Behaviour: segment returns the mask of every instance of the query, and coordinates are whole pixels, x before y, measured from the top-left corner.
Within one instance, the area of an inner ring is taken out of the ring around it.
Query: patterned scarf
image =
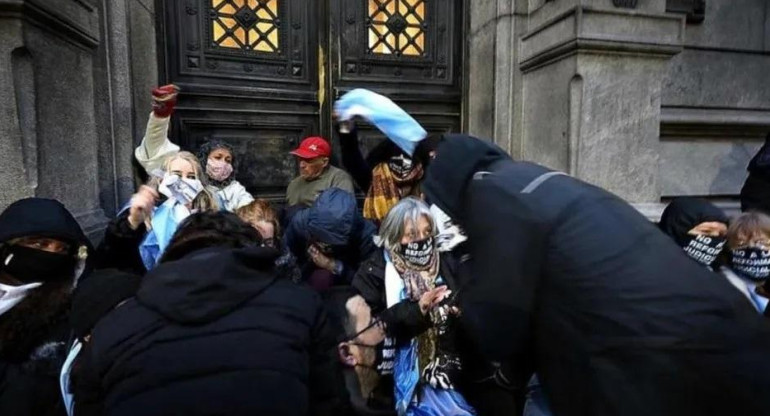
[[[406,261],[397,253],[389,252],[390,257],[396,270],[403,280],[407,298],[418,303],[423,294],[436,287],[436,280],[438,276],[440,262],[438,252],[434,250],[433,257],[425,268],[421,270],[417,270],[412,266],[407,265]],[[431,328],[417,337],[417,352],[420,375],[434,359],[436,355],[437,338],[438,334],[435,328]]]
[[[372,182],[364,203],[363,216],[374,221],[378,224],[383,220],[392,207],[396,205],[402,198],[410,195],[419,197],[420,189],[418,182],[423,177],[423,169],[421,164],[416,164],[412,170],[402,178],[397,177],[390,169],[387,162],[382,162],[373,168]]]

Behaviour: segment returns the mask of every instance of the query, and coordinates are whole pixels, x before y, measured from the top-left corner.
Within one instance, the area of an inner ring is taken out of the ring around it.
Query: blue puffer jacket
[[[287,246],[297,258],[304,279],[314,270],[315,266],[307,255],[307,250],[313,242],[325,243],[332,247],[331,257],[343,263],[343,270],[337,278],[337,283],[350,283],[361,263],[371,256],[376,249],[372,239],[377,230],[374,224],[362,217],[358,210],[354,196],[349,192],[336,188],[330,188],[321,193],[312,206],[297,213],[292,219],[286,231],[285,240]]]

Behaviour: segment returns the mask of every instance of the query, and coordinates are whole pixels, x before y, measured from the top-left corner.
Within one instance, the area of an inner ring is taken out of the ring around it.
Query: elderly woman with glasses
[[[727,264],[720,269],[721,274],[727,278],[751,303],[760,313],[764,313],[767,308],[768,300],[763,294],[762,285],[770,279],[770,217],[762,213],[756,212],[747,212],[734,219],[728,228],[727,237],[728,258]]]
[[[360,268],[352,283],[361,294],[373,313],[382,319],[388,337],[384,343],[381,362],[373,370],[384,376],[383,383],[392,374],[395,394],[395,408],[398,414],[434,414],[473,415],[475,410],[456,389],[462,369],[456,326],[459,312],[454,305],[453,288],[456,295],[454,271],[449,257],[439,253],[436,246],[436,224],[428,206],[418,199],[409,197],[396,204],[384,219],[375,242],[381,249]]]

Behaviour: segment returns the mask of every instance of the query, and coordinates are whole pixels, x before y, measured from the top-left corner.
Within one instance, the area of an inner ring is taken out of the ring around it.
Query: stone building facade
[[[116,209],[132,195],[134,184],[131,159],[135,138],[143,132],[150,106],[145,94],[157,81],[155,22],[152,0],[0,0],[0,159],[0,209],[19,198],[36,196],[59,199],[70,209],[89,234],[96,235]]]
[[[453,75],[454,60],[441,55],[424,66],[424,77],[435,76],[437,105],[422,103],[405,93],[396,92],[397,99],[438,131],[458,128],[495,141],[517,158],[535,161],[605,187],[632,202],[651,218],[657,216],[668,198],[685,195],[709,197],[733,211],[748,161],[770,130],[770,2],[766,0],[498,0],[390,0],[406,4],[416,16],[419,2],[451,23],[456,14],[458,24],[446,39],[458,41],[457,92],[438,79]],[[205,20],[196,0],[0,0],[0,158],[0,209],[19,198],[33,195],[61,199],[93,236],[127,200],[134,188],[131,152],[142,135],[150,108],[148,93],[153,85],[174,80],[163,52],[174,32],[163,28],[169,8],[177,7]],[[306,114],[314,123],[297,131],[324,132],[330,97],[342,90],[322,91],[328,71],[341,73],[327,80],[355,86],[357,74],[376,90],[367,60],[324,63],[336,47],[329,39],[342,31],[331,17],[330,35],[311,39],[307,51],[315,51],[312,39],[319,40],[318,56],[302,57],[307,69],[322,73],[317,84],[308,84],[318,95],[296,94],[318,99],[320,107]],[[330,0],[282,0],[328,7],[353,31],[358,18]],[[422,27],[426,36],[448,32],[445,23],[432,32],[430,15]],[[287,76],[305,77],[306,72],[294,62]],[[187,103],[186,107],[200,115],[202,104]],[[239,126],[258,126],[244,115]],[[291,145],[276,144],[276,156]],[[206,100],[223,94],[205,91]],[[269,100],[259,112],[270,113]],[[258,153],[259,145],[246,147]],[[390,84],[382,92],[394,91]]]
[[[745,179],[747,163],[770,129],[770,1],[758,0],[474,0],[470,13],[468,68],[470,82],[467,94],[468,131],[483,137],[492,137],[515,157],[539,162],[609,189],[628,200],[653,219],[660,214],[666,199],[678,196],[710,197],[729,211],[737,210],[736,198]]]

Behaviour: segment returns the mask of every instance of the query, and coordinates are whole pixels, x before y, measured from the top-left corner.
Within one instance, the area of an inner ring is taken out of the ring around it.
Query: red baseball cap
[[[303,140],[298,148],[290,153],[302,159],[312,159],[320,157],[330,157],[331,153],[331,148],[329,143],[321,137],[308,137]]]

